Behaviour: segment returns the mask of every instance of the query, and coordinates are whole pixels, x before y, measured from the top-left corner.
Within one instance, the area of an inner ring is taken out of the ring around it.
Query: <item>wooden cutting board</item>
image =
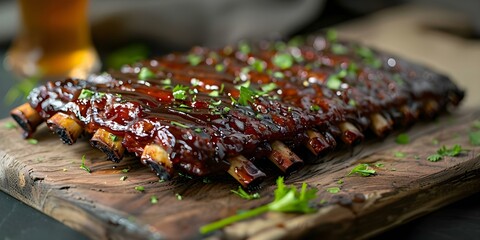
[[[64,145],[43,126],[35,134],[38,144],[33,145],[22,139],[19,130],[10,130],[3,127],[10,119],[0,120],[0,189],[42,212],[95,239],[129,239],[133,238],[158,239],[192,239],[205,237],[199,234],[199,226],[235,214],[238,210],[248,209],[270,202],[273,198],[274,183],[278,173],[266,163],[266,171],[270,176],[261,186],[259,200],[247,201],[231,193],[230,189],[237,189],[238,184],[227,176],[208,179],[191,179],[180,177],[168,182],[161,182],[135,158],[126,159],[119,164],[106,161],[103,154],[89,146],[87,139],[83,138],[72,146]],[[344,148],[335,153],[307,163],[303,169],[286,178],[286,184],[300,185],[303,181],[319,190],[318,203],[320,207],[317,213],[302,215],[274,213],[268,213],[254,219],[232,225],[207,237],[220,238],[276,239],[297,237],[320,236],[325,239],[341,237],[345,239],[368,237],[427,213],[480,190],[480,146],[471,146],[467,134],[473,130],[472,122],[480,119],[480,110],[463,110],[429,123],[420,123],[401,132],[407,132],[411,139],[408,145],[397,145],[394,140],[397,132],[382,140],[369,140],[353,148]],[[457,143],[469,150],[459,157],[446,157],[438,162],[430,162],[425,159],[443,145],[450,147]],[[372,177],[346,176],[357,163],[370,163],[378,174]],[[84,153],[86,157],[86,165],[93,171],[89,173],[80,168]],[[339,187],[339,193],[329,193],[326,188]],[[152,204],[150,198],[154,195],[158,197],[158,204]],[[145,192],[136,191],[135,186],[144,186]],[[303,158],[312,158],[306,154]]]

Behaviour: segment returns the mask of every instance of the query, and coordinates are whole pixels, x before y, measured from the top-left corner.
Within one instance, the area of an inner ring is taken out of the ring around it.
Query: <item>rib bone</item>
[[[228,173],[238,181],[242,186],[246,188],[250,186],[255,186],[264,179],[266,175],[242,155],[236,155],[238,156],[227,158],[231,165],[229,169],[228,168]]]
[[[65,143],[71,145],[76,142],[77,139],[83,131],[82,127],[79,120],[75,117],[61,112],[59,112],[47,120],[47,125],[51,131],[55,132],[61,139]]]
[[[26,138],[30,137],[35,131],[37,126],[41,124],[44,121],[35,109],[31,107],[29,103],[26,103],[12,110],[10,113],[12,117],[19,125],[24,131],[24,132],[23,136]]]
[[[122,144],[123,138],[115,135],[102,128],[101,128],[96,131],[94,135],[90,141],[91,145],[99,149],[106,154],[109,159],[115,162],[119,162],[123,157],[125,149]]]

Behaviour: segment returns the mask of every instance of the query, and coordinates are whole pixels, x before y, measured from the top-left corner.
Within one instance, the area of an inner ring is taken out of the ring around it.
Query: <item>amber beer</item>
[[[87,16],[88,0],[18,0],[19,5],[21,25],[17,36],[8,52],[6,62],[8,67],[17,74],[21,76],[40,76],[47,79],[69,76],[83,78],[89,73],[98,70],[100,66],[97,54],[91,43],[89,26]]]

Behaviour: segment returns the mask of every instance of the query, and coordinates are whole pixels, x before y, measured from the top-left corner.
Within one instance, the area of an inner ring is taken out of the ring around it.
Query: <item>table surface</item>
[[[464,16],[448,11],[417,6],[407,5],[384,10],[369,16],[339,25],[337,28],[341,36],[363,42],[379,49],[391,52],[400,56],[432,67],[449,75],[461,86],[467,89],[467,96],[462,107],[467,108],[480,107],[480,99],[480,83],[477,79],[480,74],[480,40],[468,38],[468,22]],[[469,197],[435,212],[375,237],[379,239],[480,239],[480,193],[476,193]],[[72,230],[62,224],[14,199],[0,191],[0,239],[31,239],[33,235],[37,239],[86,239],[83,235]],[[15,82],[13,77],[1,67],[0,72],[0,97],[5,95],[7,91]],[[2,98],[0,106],[0,118],[6,117],[11,106],[18,105],[19,101],[9,105],[4,103]],[[4,58],[6,46],[0,46],[0,59]]]

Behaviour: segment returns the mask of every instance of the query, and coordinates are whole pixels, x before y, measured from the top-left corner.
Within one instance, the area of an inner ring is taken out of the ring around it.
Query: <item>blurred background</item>
[[[77,0],[87,3],[86,16],[91,39],[99,60],[92,70],[105,70],[133,60],[174,51],[184,51],[197,44],[214,48],[243,39],[287,38],[299,34],[312,34],[326,28],[334,28],[340,33],[340,37],[362,42],[374,47],[431,67],[450,76],[461,86],[467,89],[467,96],[462,108],[478,108],[480,104],[480,65],[480,0],[422,0],[417,1],[395,0],[196,0],[144,0],[140,1],[122,0]],[[480,193],[406,225],[383,234],[377,239],[480,239],[480,206],[476,206],[480,199]],[[84,239],[82,235],[76,232],[5,194],[0,191],[0,239],[31,239],[33,235],[38,239]],[[7,51],[18,36],[22,25],[19,3],[36,2],[32,0],[0,0],[0,57],[3,63],[0,69],[0,118],[5,118],[12,107],[24,102],[23,96],[35,83],[13,71],[5,59]],[[65,9],[70,1],[56,1],[58,10]],[[54,0],[36,0],[42,6]],[[40,7],[31,11],[41,14],[44,9]],[[61,18],[52,21],[62,22]]]

